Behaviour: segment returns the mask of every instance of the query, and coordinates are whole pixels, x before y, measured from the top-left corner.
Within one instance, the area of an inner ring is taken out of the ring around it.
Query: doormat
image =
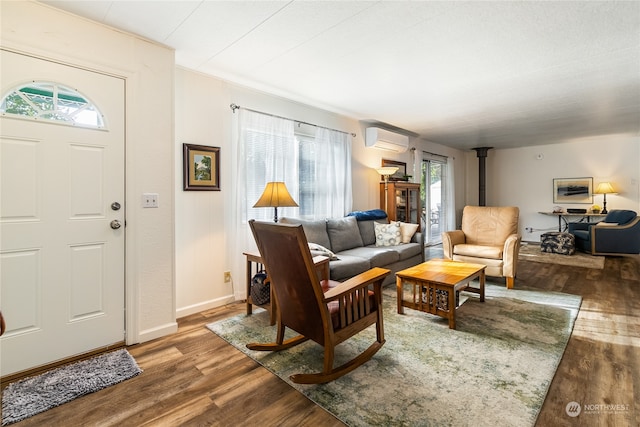
[[[22,420],[85,395],[108,387],[139,375],[142,371],[138,366],[135,360],[126,349],[122,349],[68,365],[57,368],[37,376],[23,379],[8,385],[2,393],[2,427]]]

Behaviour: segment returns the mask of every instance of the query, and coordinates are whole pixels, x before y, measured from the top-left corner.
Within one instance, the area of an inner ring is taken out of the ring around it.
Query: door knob
[[[111,221],[110,226],[113,229],[118,229],[122,226],[121,225],[120,221],[116,220],[112,220],[114,221]]]

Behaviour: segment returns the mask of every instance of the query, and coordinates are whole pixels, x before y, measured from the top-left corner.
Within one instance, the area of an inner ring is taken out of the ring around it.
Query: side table
[[[253,302],[251,298],[251,281],[253,276],[260,271],[266,269],[260,256],[261,255],[243,252],[246,258],[246,314],[251,316],[253,306]],[[270,315],[270,325],[274,325],[276,316],[275,305],[275,300],[272,286],[270,289],[270,301],[268,304],[258,305],[268,311]]]
[[[562,212],[544,212],[540,211],[539,214],[550,216],[554,216],[558,217],[558,232],[562,232],[567,230],[569,222],[569,217],[582,217],[576,222],[589,222],[591,218],[595,218],[597,221],[601,218],[605,218],[607,214],[583,213],[574,214]],[[564,221],[564,226],[562,225]]]
[[[254,303],[251,298],[251,281],[253,276],[260,271],[266,269],[261,256],[257,254],[245,252],[246,262],[246,311],[247,315],[251,315]],[[329,258],[325,256],[315,256],[313,260],[320,280],[329,280]],[[270,312],[270,325],[274,325],[276,322],[277,309],[276,304],[276,299],[274,295],[273,287],[271,285],[270,290],[270,303],[259,306]]]

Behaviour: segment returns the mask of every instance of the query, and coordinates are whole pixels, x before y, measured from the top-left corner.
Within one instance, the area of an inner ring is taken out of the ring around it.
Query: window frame
[[[15,86],[6,93],[0,101],[0,114],[5,117],[27,120],[38,121],[62,125],[99,130],[107,130],[105,117],[95,103],[75,89],[61,83],[44,81],[33,81]],[[82,118],[87,116],[86,112],[90,112],[91,117],[95,124],[89,122],[85,120],[78,120],[78,117]],[[9,104],[16,103],[15,107]],[[16,111],[21,107],[22,111]]]

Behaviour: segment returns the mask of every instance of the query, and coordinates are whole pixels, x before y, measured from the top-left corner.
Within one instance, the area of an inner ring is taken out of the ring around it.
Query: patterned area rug
[[[541,252],[539,244],[533,243],[524,244],[523,242],[518,256],[523,260],[543,263],[548,263],[571,266],[598,269],[604,269],[605,257],[603,256],[594,256],[580,252],[576,252],[572,255],[566,255],[542,252]]]
[[[2,395],[2,426],[12,424],[82,396],[108,387],[138,375],[142,372],[133,357],[123,349],[101,355],[52,370],[40,375],[18,381],[7,386]]]
[[[580,296],[518,289],[508,290],[502,286],[487,284],[485,303],[480,303],[476,295],[461,293],[462,304],[457,314],[457,330],[450,330],[446,319],[406,308],[405,315],[397,314],[395,287],[384,290],[384,323],[386,343],[372,359],[354,371],[328,384],[320,385],[301,385],[292,383],[288,376],[295,373],[321,371],[324,349],[312,341],[278,353],[249,351],[244,344],[251,342],[272,342],[275,338],[275,326],[270,327],[267,312],[261,311],[251,316],[240,315],[211,324],[208,328],[251,357],[348,425],[353,426],[421,425],[480,426],[512,425],[525,426],[534,424],[571,333],[581,302]],[[337,347],[335,366],[342,363],[375,340],[375,329],[371,327]]]

